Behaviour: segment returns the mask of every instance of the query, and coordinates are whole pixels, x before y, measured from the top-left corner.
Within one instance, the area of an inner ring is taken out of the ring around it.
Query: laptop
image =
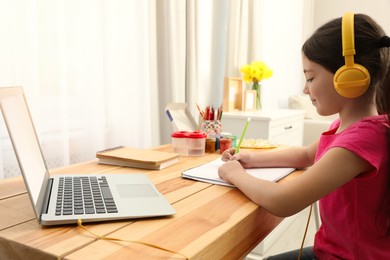
[[[126,219],[156,217],[172,215],[176,212],[145,174],[93,174],[82,175],[76,174],[50,175],[40,145],[22,87],[0,88],[0,107],[27,189],[33,207],[38,221],[42,225],[55,225],[76,223],[80,219],[84,222],[91,222]]]

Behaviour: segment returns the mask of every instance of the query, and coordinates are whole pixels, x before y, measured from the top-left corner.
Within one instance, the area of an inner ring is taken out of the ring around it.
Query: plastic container
[[[216,150],[216,138],[212,138],[210,137],[206,139],[205,152],[208,153],[214,153]]]
[[[181,155],[187,156],[188,155],[187,142],[187,138],[189,134],[189,132],[185,131],[176,131],[171,134],[173,151],[176,153],[178,153]]]
[[[187,137],[187,148],[188,156],[203,156],[205,152],[205,147],[206,139],[207,135],[203,132],[190,132]]]
[[[232,139],[228,138],[221,138],[220,141],[220,152],[221,154],[226,150],[232,147]]]
[[[232,141],[231,147],[234,148],[236,148],[237,143],[236,145],[237,137],[238,136],[234,135],[231,137]]]
[[[231,146],[232,148],[236,148],[236,144],[237,136],[230,133],[224,132],[222,133],[221,134],[222,138],[228,138],[232,140],[231,142]]]

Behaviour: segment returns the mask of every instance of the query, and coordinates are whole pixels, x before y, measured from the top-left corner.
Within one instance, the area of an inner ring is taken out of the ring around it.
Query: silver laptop
[[[15,152],[36,216],[41,225],[52,225],[76,223],[79,218],[84,222],[91,222],[124,219],[154,217],[171,215],[176,212],[173,208],[145,175],[141,174],[107,174],[81,175],[77,174],[69,175],[56,175],[50,176],[42,152],[22,87],[0,88],[0,106]]]

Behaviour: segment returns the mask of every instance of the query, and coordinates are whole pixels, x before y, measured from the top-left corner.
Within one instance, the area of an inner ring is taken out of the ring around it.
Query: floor
[[[291,217],[287,218],[272,232],[268,235],[266,239],[257,246],[246,258],[246,260],[260,260],[264,259],[268,256],[277,254],[292,250],[299,249],[301,245],[304,233],[306,226],[310,208],[308,208]],[[309,246],[313,245],[314,239],[314,235],[317,229],[316,224],[314,212],[317,210],[314,206],[313,211],[310,220],[309,226],[306,237],[305,241],[304,246]]]

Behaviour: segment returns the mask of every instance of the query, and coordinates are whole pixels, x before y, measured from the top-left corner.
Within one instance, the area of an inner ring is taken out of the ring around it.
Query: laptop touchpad
[[[130,198],[149,197],[155,197],[159,195],[156,192],[150,185],[146,184],[117,184],[117,189],[121,197],[126,198]]]

